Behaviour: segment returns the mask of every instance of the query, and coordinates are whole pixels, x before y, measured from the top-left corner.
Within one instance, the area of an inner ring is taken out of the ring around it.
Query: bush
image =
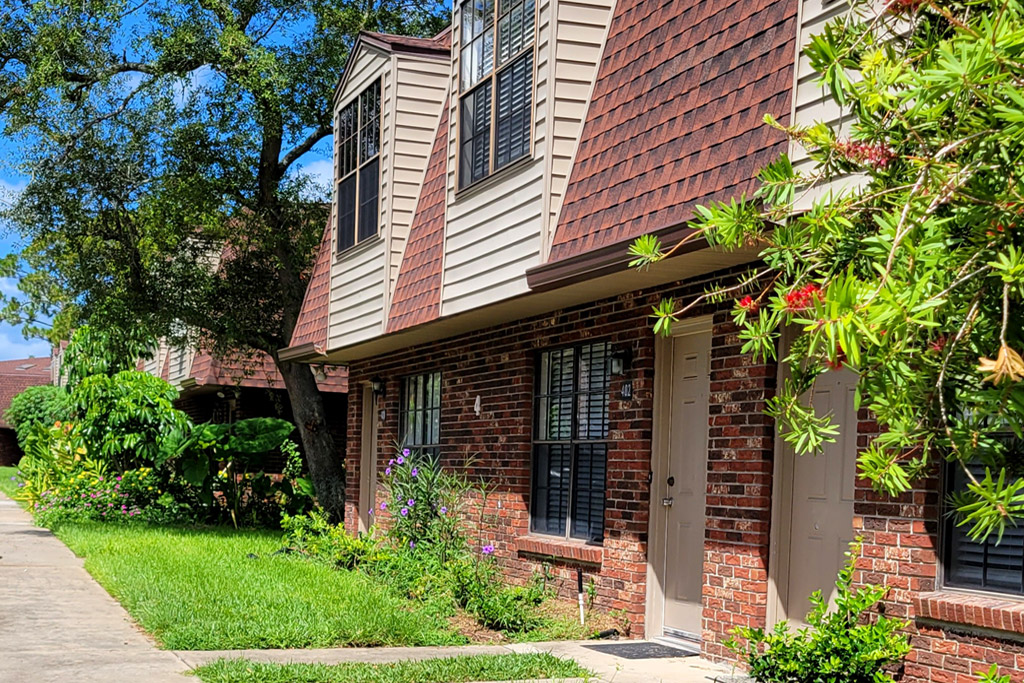
[[[108,521],[128,519],[141,515],[154,504],[161,492],[156,478],[151,468],[142,468],[112,475],[101,469],[82,468],[63,485],[52,491],[43,491],[39,501],[34,504],[32,510],[40,524],[47,526],[66,521]]]
[[[856,559],[860,552],[859,538],[847,554],[848,560],[835,583],[838,593],[834,610],[829,610],[827,599],[817,590],[810,599],[813,607],[807,618],[810,627],[791,632],[787,623],[781,621],[771,632],[745,627],[736,628],[734,633],[740,640],[733,639],[726,644],[746,661],[751,676],[761,683],[802,683],[806,681],[827,681],[831,683],[890,683],[893,679],[886,668],[899,663],[910,651],[908,637],[900,631],[907,626],[906,622],[874,614],[873,609],[885,596],[888,587],[873,585],[852,588],[852,580]]]
[[[322,510],[314,510],[306,514],[291,516],[286,513],[282,516],[281,525],[286,533],[285,540],[288,548],[317,560],[329,563],[343,569],[354,569],[367,563],[378,562],[384,558],[384,551],[379,540],[374,533],[353,535],[347,533],[342,525],[333,525],[328,520],[327,514]]]
[[[68,393],[61,387],[50,385],[40,385],[29,387],[12,398],[8,409],[4,414],[4,419],[14,428],[20,448],[24,450],[28,436],[33,426],[38,424],[48,426],[71,419],[72,409]]]

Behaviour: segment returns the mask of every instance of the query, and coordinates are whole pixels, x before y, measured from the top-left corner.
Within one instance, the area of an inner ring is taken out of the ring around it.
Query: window
[[[946,586],[978,589],[1001,593],[1024,594],[1024,528],[1011,526],[1007,528],[1000,543],[996,544],[994,535],[981,544],[970,540],[967,527],[957,527],[955,519],[947,519],[945,526],[945,565],[944,582]],[[947,493],[966,490],[967,477],[960,465],[951,465],[945,479]],[[970,469],[977,478],[985,477],[985,465],[971,465]]]
[[[609,431],[610,346],[605,342],[547,351],[541,354],[535,397],[535,432],[531,497],[531,531],[597,543],[603,540],[603,531],[607,448]]]
[[[460,90],[463,94],[460,101],[459,186],[464,187],[479,180],[529,154],[533,84],[533,51],[535,0],[463,0],[460,8],[461,18]]]
[[[337,252],[344,251],[358,242],[376,235],[378,230],[378,202],[380,186],[379,152],[380,148],[380,81],[378,80],[365,90],[354,100],[339,112],[337,121],[338,159],[337,206]]]
[[[403,447],[417,450],[436,459],[440,451],[440,425],[441,379],[440,372],[405,377],[402,381],[402,387],[400,411],[400,440]]]

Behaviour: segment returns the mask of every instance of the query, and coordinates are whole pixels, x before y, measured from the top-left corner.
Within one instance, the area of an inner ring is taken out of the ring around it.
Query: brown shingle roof
[[[269,355],[261,352],[249,357],[236,355],[223,359],[217,358],[207,351],[201,350],[196,355],[192,368],[191,376],[199,386],[232,386],[277,389],[285,389],[283,379]],[[347,368],[336,366],[325,366],[326,379],[316,381],[321,391],[335,393],[347,393]]]
[[[12,427],[3,419],[3,415],[9,407],[12,399],[28,387],[47,384],[51,383],[50,366],[50,360],[43,358],[31,358],[4,361],[0,361],[0,428],[8,429]]]
[[[753,190],[756,171],[786,149],[784,135],[762,124],[766,112],[788,122],[796,45],[796,0],[620,0],[617,4],[549,258],[554,262],[691,219],[694,205]]]
[[[319,249],[290,345],[295,346],[311,343],[318,347],[321,352],[325,349],[327,341],[330,288],[330,265],[332,253],[332,228],[329,220],[325,227]]]
[[[394,51],[423,54],[448,54],[450,50],[450,30],[446,30],[431,38],[423,38],[408,36],[403,36],[367,31],[361,32],[360,36],[369,41],[380,45]]]
[[[399,273],[388,319],[387,332],[393,332],[436,319],[440,312],[441,271],[444,243],[449,104],[447,100],[443,106],[434,143],[425,173],[424,180]]]

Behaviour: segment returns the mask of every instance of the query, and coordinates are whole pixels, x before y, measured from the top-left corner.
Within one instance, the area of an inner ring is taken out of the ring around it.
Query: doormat
[[[695,656],[697,653],[652,642],[639,641],[611,643],[588,645],[583,645],[583,647],[602,653],[632,660],[666,658],[677,658]]]

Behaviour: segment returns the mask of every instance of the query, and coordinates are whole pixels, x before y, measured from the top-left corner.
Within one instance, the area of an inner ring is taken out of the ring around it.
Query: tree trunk
[[[328,428],[324,403],[310,366],[298,363],[281,362],[277,360],[277,366],[283,377],[295,421],[298,427],[304,451],[318,502],[328,514],[332,523],[343,523],[345,514],[345,473],[343,456],[337,452],[335,442]]]

